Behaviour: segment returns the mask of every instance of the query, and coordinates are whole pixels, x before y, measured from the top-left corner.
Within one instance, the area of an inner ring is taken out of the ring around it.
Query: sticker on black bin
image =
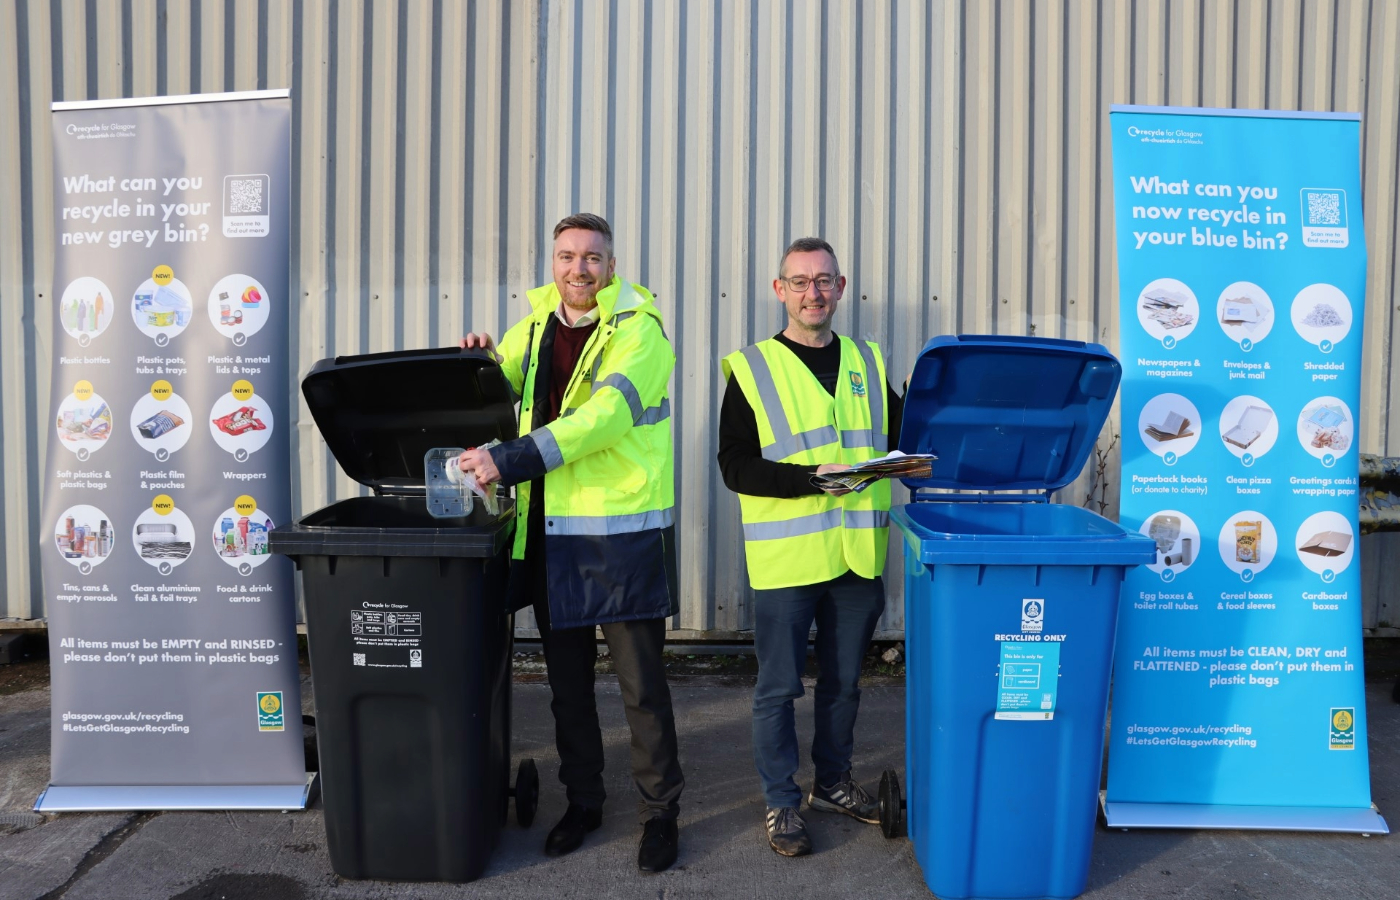
[[[357,610],[350,611],[350,629],[356,665],[376,668],[423,668],[421,640],[423,632],[421,612],[404,610]]]

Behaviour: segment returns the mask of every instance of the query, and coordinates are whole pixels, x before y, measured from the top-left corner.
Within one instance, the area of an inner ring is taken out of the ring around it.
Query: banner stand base
[[[154,810],[167,811],[194,810],[302,810],[314,798],[318,784],[317,773],[310,773],[302,784],[250,785],[146,785],[120,786],[48,786],[35,802],[33,809],[39,813]]]
[[[1213,829],[1355,833],[1365,835],[1389,833],[1389,828],[1374,805],[1369,808],[1351,808],[1214,805],[1210,804],[1144,803],[1108,801],[1104,790],[1099,796],[1108,828]]]

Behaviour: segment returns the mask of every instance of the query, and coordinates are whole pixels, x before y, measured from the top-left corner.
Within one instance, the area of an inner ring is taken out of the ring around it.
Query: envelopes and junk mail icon
[[[1224,440],[1245,450],[1258,439],[1273,420],[1273,413],[1269,408],[1250,405],[1245,411],[1236,425],[1222,435]]]
[[[1325,557],[1333,557],[1343,555],[1350,546],[1352,535],[1346,532],[1324,531],[1311,537],[1298,549],[1302,552],[1306,552]]]
[[[1252,332],[1267,321],[1270,315],[1269,306],[1262,304],[1256,304],[1250,296],[1223,299],[1219,308],[1221,325],[1242,327],[1247,331]]]
[[[1191,423],[1189,419],[1172,410],[1165,418],[1160,425],[1149,424],[1142,430],[1156,441],[1163,442],[1192,436],[1194,432],[1190,430]]]
[[[1232,325],[1239,325],[1261,321],[1261,311],[1248,296],[1225,300],[1222,305],[1221,312],[1221,320],[1223,324]]]

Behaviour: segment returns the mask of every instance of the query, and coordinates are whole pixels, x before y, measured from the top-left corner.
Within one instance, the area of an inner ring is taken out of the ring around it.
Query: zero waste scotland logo
[[[1330,718],[1329,741],[1329,750],[1352,750],[1355,746],[1355,708],[1332,708]]]
[[[258,718],[259,732],[280,732],[285,730],[284,714],[281,691],[257,692]]]

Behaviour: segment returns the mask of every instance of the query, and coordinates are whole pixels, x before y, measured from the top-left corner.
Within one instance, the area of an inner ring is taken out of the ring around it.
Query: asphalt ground
[[[513,756],[538,759],[542,783],[539,813],[531,829],[507,825],[484,878],[466,885],[347,881],[333,874],[328,857],[320,803],[302,812],[69,814],[41,817],[30,811],[49,774],[49,695],[44,661],[0,667],[0,683],[0,899],[148,898],[192,900],[302,900],[306,898],[660,898],[793,897],[930,898],[907,839],[885,840],[878,828],[828,814],[807,814],[817,852],[803,859],[782,859],[767,849],[762,826],[763,807],[750,755],[749,712],[752,678],[744,660],[682,659],[674,662],[672,680],[687,787],[682,803],[680,860],[671,871],[647,876],[634,868],[638,830],[628,770],[627,732],[616,681],[604,673],[597,688],[606,744],[609,795],[603,826],[575,854],[551,860],[541,850],[545,833],[564,811],[547,698],[537,660],[519,660],[514,691]],[[1219,831],[1109,831],[1100,822],[1094,842],[1087,898],[1268,898],[1274,900],[1400,897],[1400,844],[1391,836]],[[1397,665],[1393,653],[1372,653],[1367,694],[1373,800],[1392,821],[1400,821],[1400,707],[1390,698]],[[874,670],[865,687],[857,736],[857,774],[872,787],[885,767],[904,768],[903,679]],[[811,734],[811,696],[797,705],[800,734]],[[310,678],[304,678],[305,709],[313,708]],[[798,780],[811,780],[806,765]]]

